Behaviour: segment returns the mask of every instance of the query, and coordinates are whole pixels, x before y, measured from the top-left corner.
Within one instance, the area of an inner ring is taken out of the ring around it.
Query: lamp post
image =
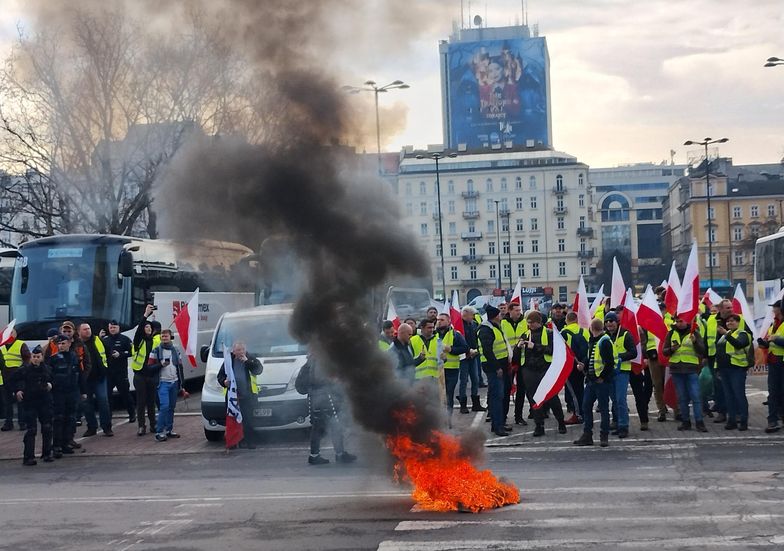
[[[512,273],[511,260],[512,256],[511,249],[511,215],[509,210],[507,209],[506,213],[507,229],[508,251],[509,280],[509,289],[513,289],[512,278]]]
[[[447,297],[446,293],[445,274],[445,260],[444,262],[445,253],[443,239],[441,200],[440,185],[439,168],[439,161],[445,157],[453,158],[457,157],[457,154],[451,153],[444,155],[440,153],[434,153],[428,156],[436,161],[436,180],[437,202],[437,216],[440,252],[440,260],[442,275],[442,297],[445,301]],[[416,155],[416,158],[421,160],[425,158],[423,155]]]
[[[500,234],[499,211],[499,206],[500,200],[494,200],[495,205],[496,209],[496,223],[497,243],[496,241],[497,249],[497,288],[500,289],[502,284],[501,281],[501,247]]]
[[[783,59],[776,57],[769,57],[764,65],[764,67],[773,67],[781,65],[784,65],[784,59]]]
[[[696,145],[702,145],[705,150],[706,189],[707,205],[708,233],[709,259],[709,274],[711,287],[715,285],[713,274],[713,241],[711,232],[712,228],[711,198],[710,175],[708,152],[708,146],[712,144],[723,143],[727,142],[728,138],[724,138],[713,140],[709,137],[701,141],[687,140],[684,144],[685,146]]]
[[[382,172],[380,133],[378,93],[385,93],[390,90],[399,89],[409,89],[409,85],[400,80],[396,80],[386,85],[379,87],[374,80],[367,80],[362,87],[347,85],[343,86],[341,89],[351,94],[358,94],[364,91],[369,92],[373,92],[375,101],[376,128],[377,132],[377,148],[378,170],[380,176]]]

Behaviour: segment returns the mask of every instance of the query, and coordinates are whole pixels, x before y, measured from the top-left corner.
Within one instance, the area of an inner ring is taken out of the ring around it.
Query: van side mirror
[[[123,277],[131,277],[133,274],[133,254],[129,251],[125,250],[120,253],[118,264],[118,273]]]
[[[200,358],[203,363],[205,363],[208,361],[209,349],[210,349],[209,345],[202,345],[201,349],[200,350]]]

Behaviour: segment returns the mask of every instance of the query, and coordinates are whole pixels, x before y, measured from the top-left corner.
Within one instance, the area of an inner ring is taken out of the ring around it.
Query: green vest
[[[700,365],[700,360],[694,348],[694,344],[688,336],[682,340],[680,335],[677,331],[673,330],[671,336],[671,344],[679,343],[680,347],[674,352],[670,358],[670,364],[677,363],[682,363],[694,365]]]
[[[576,335],[580,334],[588,341],[590,338],[588,330],[580,328],[577,322],[566,325],[563,329],[561,334],[565,333],[565,340],[567,345],[571,348],[573,339]]]
[[[477,324],[481,324],[483,320],[482,321],[482,317],[479,313],[475,313],[474,318]]]
[[[426,346],[423,338],[419,335],[415,335],[410,338],[410,343],[412,347],[414,359],[417,359],[424,348],[425,352],[425,357],[424,361],[415,367],[415,379],[421,379],[429,377],[438,378],[439,376],[437,351],[438,339],[434,336]]]
[[[24,344],[24,341],[17,339],[11,345],[7,345],[0,349],[7,369],[15,369],[21,367],[23,363],[21,351]]]
[[[599,319],[603,321],[605,316],[605,306],[603,302],[597,307],[597,309],[593,317]]]
[[[549,340],[547,335],[547,331],[546,327],[542,327],[541,335],[540,340],[540,344],[545,347],[549,344]],[[526,350],[524,347],[521,356],[521,366],[525,364],[525,356]],[[545,354],[544,357],[546,362],[552,362],[552,355]],[[531,339],[531,336],[529,332],[528,338]]]
[[[500,326],[503,334],[510,346],[514,346],[517,342],[528,330],[526,319],[521,318],[515,327],[507,319],[502,319]]]
[[[108,367],[107,358],[105,348],[100,338],[93,334],[92,339],[103,363],[104,367]]]
[[[749,346],[741,348],[737,348],[728,341],[725,344],[725,349],[727,354],[730,359],[730,364],[735,367],[746,368],[750,367],[748,354],[749,350]],[[739,328],[728,334],[737,340],[738,335],[743,331]]]
[[[784,337],[784,322],[779,325],[778,329],[774,332],[772,323],[768,330],[769,344],[769,352],[776,356],[780,358],[784,356],[784,346],[777,345],[773,341],[773,337]]]
[[[716,346],[718,322],[717,318],[718,314],[715,314],[710,316],[700,329],[700,333],[706,342],[707,351],[708,357],[714,357],[716,354]],[[739,330],[748,331],[746,324],[742,316],[739,325]]]
[[[501,330],[493,325],[488,321],[486,325],[491,327],[494,334],[494,338],[492,351],[496,358],[500,360],[509,358],[509,351],[506,340]],[[480,359],[481,363],[487,363],[487,358],[485,357],[481,341],[479,341],[480,355]]]
[[[459,369],[460,356],[449,353],[446,353],[446,359],[443,365],[444,369]],[[453,346],[454,342],[454,329],[450,329],[445,335],[442,341],[443,345]],[[438,338],[436,335],[436,339]]]
[[[152,338],[152,348],[145,351],[145,342],[144,340],[138,350],[134,345],[132,348],[132,356],[131,361],[132,369],[135,373],[141,371],[148,359],[148,357],[152,350],[160,344],[160,336],[155,334]]]
[[[610,337],[605,333],[596,343],[593,350],[592,357],[594,373],[597,378],[600,378],[604,370],[605,365],[600,353],[600,344],[606,340],[610,340]]]
[[[259,391],[257,380],[257,376],[253,375],[254,374],[249,374],[251,390],[252,394],[257,395]],[[226,387],[222,387],[222,392],[224,396],[227,394],[228,390]],[[236,378],[236,372],[235,375]],[[224,363],[225,365],[225,360]]]
[[[625,343],[625,336],[627,331],[619,328],[618,332],[614,341],[613,342],[614,350],[618,359],[620,367],[620,371],[631,371],[631,361],[629,360],[621,361],[619,355],[626,352]]]
[[[391,348],[392,344],[385,341],[379,338],[378,342],[378,346],[381,351],[384,352],[388,351]]]
[[[663,320],[668,331],[672,328],[672,326],[674,323],[674,319],[672,315],[668,312],[665,312],[663,316]]]

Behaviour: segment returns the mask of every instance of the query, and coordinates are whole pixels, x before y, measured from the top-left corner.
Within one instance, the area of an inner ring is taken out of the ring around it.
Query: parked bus
[[[5,326],[10,321],[9,314],[9,309],[11,290],[12,277],[16,260],[19,254],[17,248],[0,248],[0,325]]]
[[[784,226],[777,233],[757,239],[755,247],[754,268],[754,291],[753,298],[755,319],[761,319],[766,315],[768,307],[781,290],[784,277]]]

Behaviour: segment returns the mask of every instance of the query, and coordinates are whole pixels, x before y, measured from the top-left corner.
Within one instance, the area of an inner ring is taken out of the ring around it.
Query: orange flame
[[[396,480],[409,480],[413,486],[412,496],[422,509],[433,511],[468,511],[476,513],[482,510],[518,503],[520,499],[519,489],[500,480],[489,470],[478,470],[462,452],[458,438],[433,430],[430,442],[424,444],[415,442],[404,432],[387,438],[387,446],[396,458],[395,470]],[[403,431],[415,421],[415,414],[411,408],[396,415]]]

